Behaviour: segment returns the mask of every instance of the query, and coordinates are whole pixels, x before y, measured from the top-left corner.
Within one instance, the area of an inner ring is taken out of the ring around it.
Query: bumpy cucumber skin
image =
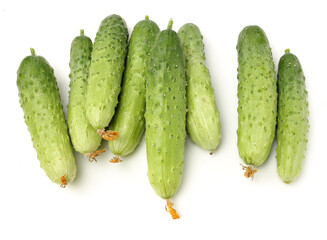
[[[263,30],[257,26],[248,26],[243,29],[239,35],[237,47],[238,55],[238,100],[238,148],[240,156],[246,164],[258,166],[264,163],[271,151],[271,147],[275,134],[277,111],[277,87],[274,64],[271,49],[267,38]]]
[[[88,120],[95,129],[102,129],[107,127],[114,114],[116,106],[118,102],[118,98],[121,88],[121,83],[127,49],[128,31],[125,21],[119,15],[110,15],[102,21],[98,31],[94,42],[89,71],[88,88],[87,86],[86,115]]]
[[[53,69],[43,57],[32,55],[24,58],[19,67],[17,74],[17,84],[19,92],[20,103],[24,113],[24,117],[29,131],[41,166],[52,181],[58,184],[61,184],[60,178],[64,175],[68,183],[75,179],[76,171],[75,159],[74,157],[63,112],[58,88]]]
[[[145,128],[145,119],[144,117],[145,107],[146,75],[147,67],[150,51],[160,30],[156,23],[150,20],[146,19],[137,23],[134,28],[130,39],[129,44],[126,68],[123,80],[121,93],[119,97],[119,103],[116,109],[116,112],[109,126],[109,129],[118,131],[120,135],[115,141],[109,141],[109,148],[115,155],[125,156],[133,152],[141,138]]]
[[[167,199],[173,196],[179,187],[182,175],[182,171],[184,162],[184,146],[186,134],[186,91],[185,62],[180,40],[176,32],[170,29],[168,29],[160,32],[151,51],[148,67],[146,90],[146,111],[145,115],[146,123],[146,133],[145,138],[147,154],[148,168],[148,177],[151,184],[156,193],[163,199]]]
[[[202,40],[203,38],[199,29],[195,24],[189,23],[183,25],[178,32],[183,45],[183,49],[186,62],[186,72],[187,86],[186,90],[187,98],[187,108],[188,108],[186,124],[187,124],[187,130],[191,138],[191,140],[201,147],[207,150],[214,151],[217,147],[220,141],[221,135],[220,131],[221,127],[219,117],[219,112],[217,108],[213,89],[211,83],[210,74],[208,69],[205,64],[204,44]]]
[[[307,97],[308,94],[305,85],[305,77],[300,63],[297,57],[290,53],[286,52],[280,59],[278,67],[278,91],[279,95],[278,100],[278,113],[277,136],[277,167],[280,178],[286,183],[292,182],[299,174],[302,168],[302,163],[305,157],[306,147],[308,139],[309,124],[308,117],[309,115]]]
[[[72,143],[76,151],[83,154],[87,153],[91,153],[97,150],[101,142],[101,137],[89,123],[86,117],[86,93],[87,81],[89,73],[89,68],[91,60],[92,44],[91,39],[83,34],[79,35],[72,42],[70,52],[70,63],[69,63],[71,71],[69,76],[71,80],[70,82],[69,103],[67,107],[67,123]]]

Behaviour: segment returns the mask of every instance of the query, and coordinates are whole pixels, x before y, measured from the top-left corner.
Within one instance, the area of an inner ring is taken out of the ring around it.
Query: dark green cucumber
[[[70,136],[75,150],[83,154],[87,154],[95,152],[100,144],[102,139],[93,127],[91,126],[86,117],[86,93],[87,81],[89,73],[89,68],[91,60],[92,42],[90,38],[84,35],[84,30],[81,30],[80,36],[77,36],[72,42],[70,52],[70,63],[69,63],[71,71],[69,76],[71,80],[70,84],[69,101],[67,108],[67,120]]]
[[[91,64],[89,70],[89,75],[87,91],[86,106],[86,116],[91,125],[96,129],[102,129],[108,126],[114,114],[121,88],[121,83],[127,49],[128,31],[125,21],[119,15],[110,15],[102,21],[95,39],[91,59]]]
[[[181,182],[184,159],[184,148],[186,133],[186,92],[185,61],[180,40],[176,32],[172,30],[172,21],[169,21],[168,29],[160,32],[151,51],[148,65],[148,69],[146,89],[146,111],[145,115],[146,123],[146,133],[145,138],[147,154],[148,170],[148,176],[151,184],[156,193],[163,199],[169,199],[175,194]]]
[[[108,141],[110,150],[116,155],[125,156],[133,152],[141,138],[145,128],[145,119],[144,117],[145,107],[146,75],[147,67],[150,51],[160,30],[156,23],[150,20],[146,15],[146,19],[139,22],[135,25],[129,43],[128,53],[126,67],[123,80],[121,93],[119,97],[119,103],[116,109],[116,112],[109,126],[109,130],[114,130],[119,132],[120,137],[113,141]]]
[[[41,166],[52,181],[63,186],[70,182],[75,178],[76,172],[75,158],[74,157],[66,125],[58,88],[53,69],[43,57],[35,55],[34,49],[31,50],[32,55],[24,58],[19,67],[17,74],[17,85],[19,92],[19,97],[21,106],[24,112],[24,117],[29,131]]]
[[[213,89],[211,83],[210,74],[208,69],[205,64],[204,44],[202,40],[203,38],[199,29],[195,24],[187,23],[181,27],[178,33],[182,42],[184,54],[186,62],[187,94],[187,106],[188,110],[186,124],[187,122],[187,130],[193,142],[207,150],[214,151],[217,147],[220,141],[221,135],[220,128],[219,113],[217,108]]]
[[[305,85],[305,77],[300,63],[297,57],[289,52],[288,48],[279,61],[278,70],[278,91],[279,95],[278,100],[278,113],[277,136],[277,163],[278,173],[281,179],[286,183],[292,182],[299,174],[302,168],[302,163],[305,157],[306,147],[308,139],[309,122],[308,120],[309,112],[308,110],[307,93]]]
[[[265,33],[259,26],[248,26],[243,29],[239,35],[237,44],[238,60],[238,123],[238,148],[240,156],[246,164],[258,166],[264,163],[271,151],[271,146],[275,135],[277,111],[277,87],[274,64],[271,49]]]

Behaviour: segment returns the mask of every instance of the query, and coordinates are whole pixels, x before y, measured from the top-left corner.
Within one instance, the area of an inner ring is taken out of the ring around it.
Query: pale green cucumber
[[[186,72],[187,86],[186,90],[187,98],[187,106],[188,110],[186,119],[187,129],[192,141],[206,150],[213,151],[217,148],[221,138],[219,114],[216,104],[214,93],[211,83],[210,74],[205,62],[204,45],[202,40],[203,38],[199,29],[195,24],[187,23],[181,27],[178,33],[182,42],[184,54],[186,62]]]
[[[102,139],[93,127],[91,126],[86,117],[86,93],[87,81],[89,73],[89,68],[91,60],[92,42],[90,38],[84,35],[84,30],[81,30],[80,36],[77,36],[72,42],[70,52],[70,63],[69,63],[71,71],[69,76],[71,80],[70,84],[69,99],[69,103],[67,107],[67,122],[72,143],[77,152],[88,155],[96,151],[100,144]]]
[[[248,26],[243,29],[239,35],[237,44],[238,60],[238,128],[237,132],[238,136],[238,146],[239,154],[245,163],[250,165],[259,166],[264,163],[271,151],[272,143],[274,139],[276,127],[277,107],[277,87],[274,64],[271,49],[265,33],[259,26]]]
[[[279,61],[278,70],[278,91],[279,95],[278,100],[278,113],[277,136],[277,165],[278,173],[283,182],[290,183],[300,174],[307,147],[309,124],[308,118],[309,114],[308,107],[307,94],[305,83],[305,77],[300,63],[297,57],[289,52],[288,48]]]
[[[156,23],[148,19],[146,15],[146,19],[139,22],[135,25],[129,43],[128,53],[126,67],[123,79],[122,88],[115,114],[109,126],[109,130],[114,130],[119,132],[119,137],[114,141],[109,141],[109,147],[112,153],[121,156],[125,156],[133,152],[142,137],[145,127],[145,119],[144,117],[145,107],[146,75],[147,67],[150,51],[160,30]]]
[[[184,148],[186,133],[186,91],[185,62],[181,42],[176,32],[172,30],[172,21],[169,21],[168,29],[160,32],[151,51],[148,65],[148,69],[146,89],[146,111],[145,115],[146,123],[146,133],[145,138],[147,154],[148,170],[148,177],[153,188],[158,195],[164,199],[170,199],[177,191],[181,181],[184,161]]]
[[[89,74],[86,98],[86,115],[89,122],[94,128],[98,130],[107,127],[113,116],[118,102],[118,98],[121,88],[121,83],[127,49],[128,31],[125,21],[119,15],[110,15],[102,21],[96,36],[91,57],[91,62],[89,70]]]
[[[19,92],[19,97],[21,106],[24,112],[25,121],[29,131],[41,166],[52,181],[63,186],[70,182],[75,178],[76,172],[75,158],[74,157],[66,125],[58,88],[53,69],[43,57],[35,55],[34,49],[31,50],[32,55],[24,58],[19,67],[17,74],[17,85]]]

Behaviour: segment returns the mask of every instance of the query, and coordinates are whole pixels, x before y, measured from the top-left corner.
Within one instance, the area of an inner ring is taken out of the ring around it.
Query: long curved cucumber
[[[151,51],[148,65],[148,69],[146,89],[146,110],[145,114],[146,124],[146,133],[145,138],[147,154],[148,170],[148,177],[151,184],[156,193],[163,199],[169,199],[175,194],[181,182],[184,159],[184,148],[186,133],[186,91],[185,62],[181,42],[176,32],[172,30],[172,20],[169,21],[168,29],[160,32]]]
[[[237,132],[238,136],[238,148],[240,156],[246,164],[258,166],[264,163],[271,151],[271,147],[275,134],[277,111],[277,87],[274,64],[271,49],[265,33],[259,26],[246,26],[239,35],[237,44],[238,60],[238,128]]]
[[[119,15],[110,15],[102,21],[98,31],[94,42],[90,65],[86,99],[86,115],[88,120],[93,127],[98,130],[107,127],[114,114],[121,88],[121,83],[127,49],[128,31],[125,21]]]
[[[302,168],[302,163],[305,157],[306,147],[308,139],[309,122],[308,120],[309,112],[308,110],[307,93],[305,85],[305,77],[300,63],[297,57],[290,53],[289,49],[287,49],[279,61],[278,70],[278,91],[279,95],[278,100],[278,113],[277,136],[277,165],[278,173],[283,182],[288,183],[292,182],[299,174]]]
[[[220,141],[221,135],[220,129],[221,127],[219,117],[219,112],[217,108],[213,89],[211,83],[210,74],[208,69],[205,64],[205,60],[204,45],[202,40],[203,38],[199,29],[195,24],[189,23],[183,25],[178,32],[183,45],[183,49],[186,62],[186,73],[187,85],[186,89],[187,99],[187,106],[188,110],[186,119],[187,129],[192,141],[203,148],[210,151],[214,151],[217,147]]]
[[[31,49],[32,55],[23,59],[17,72],[17,85],[19,92],[19,97],[21,106],[24,112],[25,121],[29,131],[41,166],[52,181],[63,186],[70,182],[75,178],[76,172],[75,158],[74,157],[61,104],[59,92],[53,69],[43,57],[35,55],[34,49]]]
[[[71,80],[70,82],[69,101],[67,108],[67,121],[70,137],[75,150],[83,154],[89,154],[95,152],[99,146],[102,138],[90,124],[86,117],[86,93],[87,81],[89,73],[89,68],[91,60],[92,42],[90,38],[84,35],[84,30],[81,30],[80,35],[75,38],[72,42],[70,52],[70,63],[69,63],[71,71],[69,76]]]
[[[145,108],[146,75],[147,67],[150,51],[160,30],[156,23],[148,19],[146,15],[146,19],[139,22],[135,25],[129,43],[126,67],[123,79],[122,88],[119,98],[119,103],[116,109],[116,112],[109,126],[110,130],[118,131],[120,137],[113,141],[108,142],[111,152],[120,156],[125,156],[133,152],[141,138],[145,128],[145,120],[144,116]]]

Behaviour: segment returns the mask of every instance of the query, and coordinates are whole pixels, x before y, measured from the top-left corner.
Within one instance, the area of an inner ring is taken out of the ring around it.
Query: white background
[[[198,239],[327,239],[326,227],[327,203],[326,115],[327,107],[326,85],[327,52],[326,9],[321,1],[215,1],[161,1],[48,1],[2,1],[0,5],[0,59],[1,103],[0,227],[0,239],[188,239],[192,237]],[[89,163],[81,154],[76,154],[78,176],[65,190],[51,182],[40,167],[20,108],[16,83],[16,72],[22,59],[30,53],[29,47],[35,48],[36,53],[45,57],[54,68],[65,112],[68,99],[69,81],[69,52],[72,39],[79,34],[81,28],[93,41],[101,20],[112,13],[120,14],[126,21],[130,33],[136,23],[147,15],[158,24],[161,29],[165,29],[171,17],[174,21],[173,29],[177,31],[184,23],[192,22],[198,25],[203,33],[208,66],[211,73],[217,104],[221,114],[222,141],[216,153],[211,156],[187,139],[185,150],[185,161],[183,179],[179,190],[172,200],[181,218],[173,221],[165,209],[165,201],[158,197],[152,189],[147,178],[147,166],[144,139],[134,153],[119,164],[111,164],[107,161],[113,156],[109,151],[98,158],[98,163]],[[239,32],[247,25],[257,24],[265,30],[271,45],[276,66],[285,49],[289,48],[301,61],[307,80],[307,89],[309,93],[310,121],[309,143],[302,173],[294,183],[286,185],[279,179],[276,168],[276,142],[274,142],[271,154],[264,165],[260,167],[254,181],[244,178],[237,146],[237,60],[236,43]]]

